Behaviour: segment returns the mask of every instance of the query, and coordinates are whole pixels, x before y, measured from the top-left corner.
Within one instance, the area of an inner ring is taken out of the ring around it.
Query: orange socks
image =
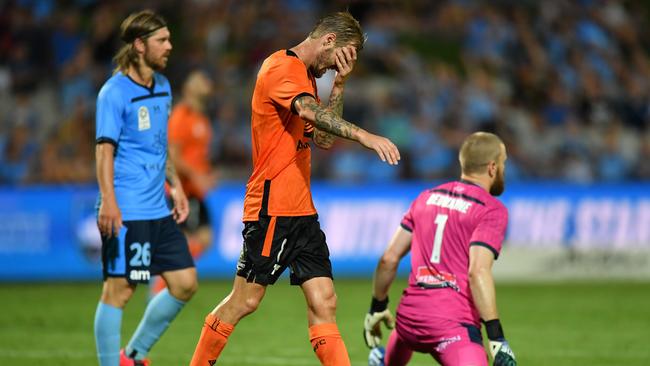
[[[223,322],[213,314],[208,314],[205,319],[205,323],[202,330],[201,335],[195,350],[190,366],[210,366],[214,365],[221,352],[226,345],[228,336],[232,333],[234,326]]]
[[[350,360],[344,343],[339,332],[337,325],[334,323],[327,323],[325,324],[319,324],[309,327],[310,341],[316,354],[323,366],[350,366]]]
[[[212,314],[208,314],[205,319],[205,323],[202,330],[200,338],[191,361],[190,366],[211,366],[215,364],[221,352],[227,343],[227,339],[234,329],[233,325],[225,323]],[[312,325],[309,329],[310,341],[317,356],[323,366],[350,366],[350,360],[344,343],[339,332],[337,325],[332,323]]]

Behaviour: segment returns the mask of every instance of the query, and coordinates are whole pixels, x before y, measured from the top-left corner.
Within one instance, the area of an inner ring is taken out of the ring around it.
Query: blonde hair
[[[483,173],[491,161],[498,162],[501,157],[503,141],[497,135],[485,132],[476,132],[467,137],[462,144],[459,154],[459,160],[463,174],[472,174]]]
[[[335,47],[341,47],[352,43],[356,47],[358,51],[362,50],[365,42],[366,38],[359,23],[348,11],[344,12],[338,12],[327,15],[320,19],[309,34],[309,38],[318,38],[327,33],[332,33],[336,34],[336,38]]]
[[[144,10],[139,12],[130,14],[123,22],[120,27],[120,37],[125,43],[113,58],[113,62],[117,65],[113,72],[116,73],[119,71],[126,72],[130,66],[138,64],[138,55],[133,44],[137,38],[146,39],[159,29],[166,27],[167,23],[161,16],[150,10]]]

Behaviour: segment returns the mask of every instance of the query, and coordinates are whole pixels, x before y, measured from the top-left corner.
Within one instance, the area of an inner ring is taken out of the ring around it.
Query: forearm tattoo
[[[313,138],[313,142],[318,146],[325,148],[327,148],[331,147],[334,142],[335,138],[335,136],[329,133],[316,129],[315,129]]]
[[[324,108],[317,103],[312,97],[305,96],[295,101],[301,105],[299,106],[315,113],[315,120],[313,123],[316,128],[343,138],[352,139],[357,131],[359,130],[359,127],[342,119],[342,118],[329,108]]]
[[[343,93],[342,89],[338,88],[333,88],[332,92],[329,99],[329,107],[334,113],[340,117],[342,117],[343,107]]]

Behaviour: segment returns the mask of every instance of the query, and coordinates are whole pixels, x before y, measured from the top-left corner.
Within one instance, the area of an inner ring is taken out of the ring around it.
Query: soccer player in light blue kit
[[[114,74],[101,88],[97,101],[96,126],[96,149],[97,173],[100,192],[98,203],[98,226],[102,236],[103,290],[95,315],[95,338],[100,366],[125,366],[148,365],[147,353],[197,289],[197,276],[185,237],[176,224],[185,220],[189,212],[188,202],[174,168],[168,159],[167,148],[167,126],[171,103],[171,92],[168,80],[157,72],[165,68],[171,48],[170,33],[163,18],[150,11],[143,11],[129,15],[121,25],[121,39],[126,43],[115,57],[116,69]],[[150,300],[140,323],[125,349],[120,351],[120,332],[123,308],[133,294],[138,283],[147,283],[153,274],[161,274],[169,287]],[[170,213],[164,194],[165,177],[170,184],[173,207]]]

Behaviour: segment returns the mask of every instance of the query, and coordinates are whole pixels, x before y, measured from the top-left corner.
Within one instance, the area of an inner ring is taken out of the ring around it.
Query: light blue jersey
[[[172,100],[169,82],[163,75],[154,72],[152,88],[147,88],[121,73],[117,73],[104,84],[99,93],[97,101],[96,124],[96,143],[112,143],[116,149],[114,161],[114,186],[117,203],[124,221],[137,220],[152,220],[171,215],[164,194],[165,171],[167,156],[167,126]]]

